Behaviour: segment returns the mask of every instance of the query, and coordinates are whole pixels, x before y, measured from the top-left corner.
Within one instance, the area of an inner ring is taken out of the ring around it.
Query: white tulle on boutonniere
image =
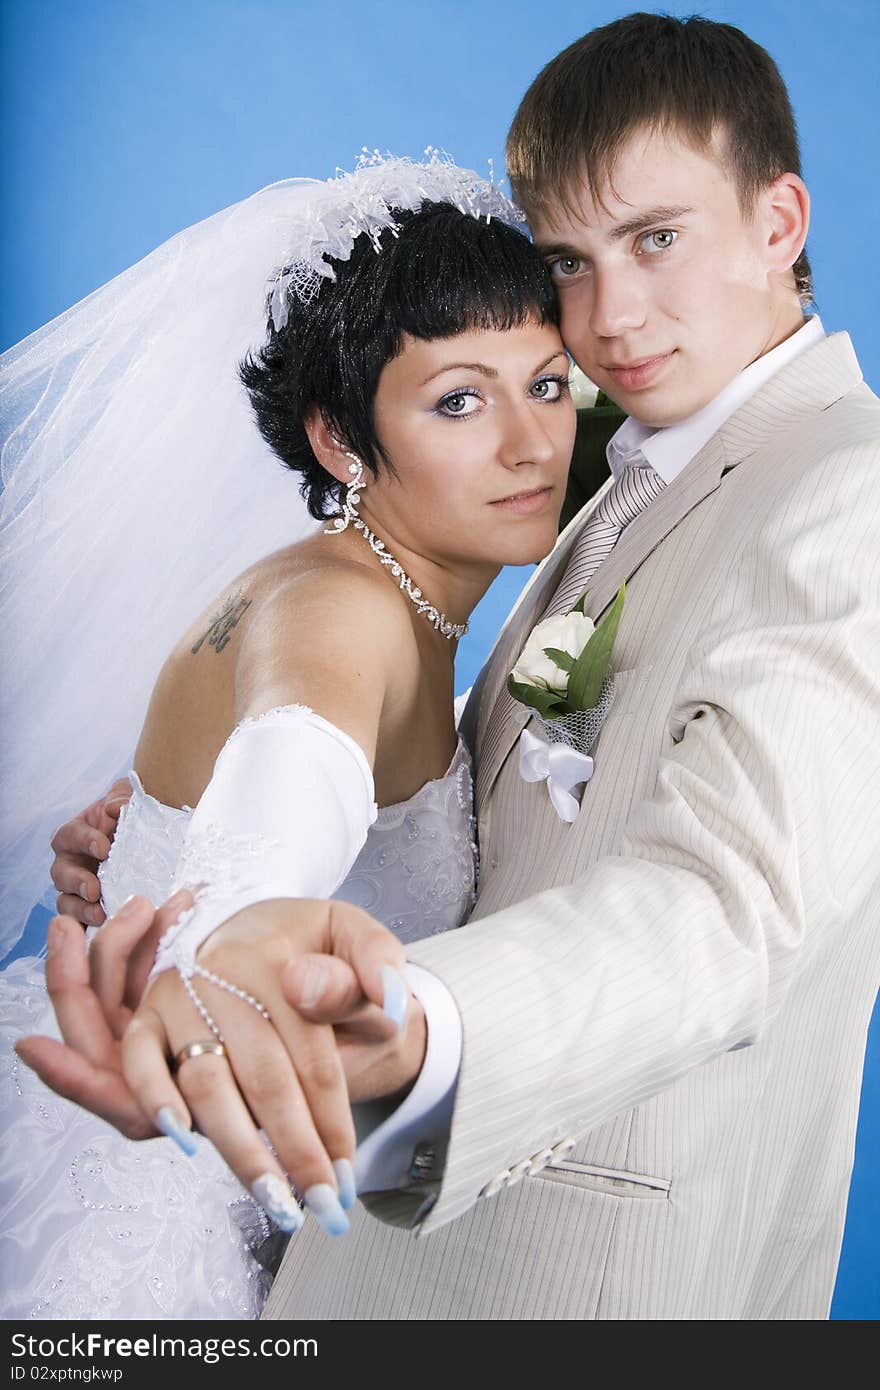
[[[614,683],[609,666],[625,598],[623,583],[606,617],[596,626],[584,611],[586,592],[570,611],[543,619],[532,631],[506,683],[513,698],[531,708],[543,737],[527,727],[520,736],[520,774],[528,783],[544,780],[553,806],[562,820],[573,823],[579,812],[584,787],[593,775],[594,763],[591,752],[614,698]]]

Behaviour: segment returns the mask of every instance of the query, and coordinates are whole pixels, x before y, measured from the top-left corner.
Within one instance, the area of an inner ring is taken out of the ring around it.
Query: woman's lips
[[[499,509],[525,515],[540,511],[546,506],[553,494],[553,488],[549,486],[522,492],[494,501],[489,505]]]
[[[674,356],[674,350],[667,353],[643,359],[631,365],[614,365],[603,368],[619,386],[627,390],[635,390],[642,389],[653,384]]]

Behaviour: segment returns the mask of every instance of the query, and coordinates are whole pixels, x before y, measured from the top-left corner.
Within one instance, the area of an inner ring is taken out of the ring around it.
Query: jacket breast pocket
[[[623,670],[612,671],[613,695],[609,713],[615,720],[628,719],[635,717],[643,718],[645,697],[649,694],[652,686],[654,666],[651,664]]]

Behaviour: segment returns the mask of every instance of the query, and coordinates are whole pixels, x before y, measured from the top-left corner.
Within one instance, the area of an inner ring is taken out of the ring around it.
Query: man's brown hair
[[[697,16],[685,19],[636,12],[586,34],[553,59],[532,82],[515,115],[507,140],[507,163],[512,189],[527,213],[541,208],[551,196],[572,212],[584,180],[593,190],[611,182],[615,162],[625,141],[639,127],[677,132],[703,152],[709,152],[717,132],[724,162],[736,184],[741,208],[748,216],[760,191],[785,172],[802,173],[796,125],[786,87],[772,57],[739,29]],[[792,268],[802,301],[811,299],[811,273],[805,249]]]

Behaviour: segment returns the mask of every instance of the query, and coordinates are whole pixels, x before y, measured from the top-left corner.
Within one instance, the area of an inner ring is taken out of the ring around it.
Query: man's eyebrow
[[[453,370],[465,370],[474,371],[493,379],[498,377],[498,371],[484,364],[464,362],[455,362],[441,366],[421,382],[421,386],[426,385],[438,376]]]
[[[611,239],[620,240],[661,224],[676,221],[682,217],[693,213],[695,208],[683,206],[657,206],[638,213],[626,221],[615,225],[610,232]]]
[[[684,206],[657,206],[638,213],[626,221],[613,225],[608,234],[611,240],[618,241],[653,227],[678,220],[694,212],[695,208]],[[579,259],[583,258],[583,252],[569,242],[552,242],[536,239],[535,244],[536,248],[542,256],[569,256]]]
[[[556,256],[582,258],[582,254],[574,246],[567,242],[550,242],[535,240],[534,246],[541,256]]]

